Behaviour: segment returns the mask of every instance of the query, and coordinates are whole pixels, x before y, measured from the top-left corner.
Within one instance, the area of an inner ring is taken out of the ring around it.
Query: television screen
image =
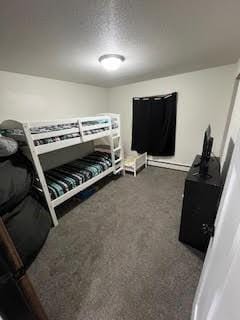
[[[207,176],[208,172],[208,163],[211,157],[212,147],[213,143],[213,139],[211,136],[211,129],[210,125],[209,125],[204,134],[204,139],[201,158],[200,164],[199,173],[202,177]]]

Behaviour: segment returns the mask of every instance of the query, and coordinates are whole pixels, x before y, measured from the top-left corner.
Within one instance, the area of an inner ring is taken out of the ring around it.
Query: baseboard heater
[[[164,161],[149,159],[148,160],[148,165],[150,166],[154,166],[166,168],[177,170],[184,171],[188,171],[190,167],[191,166],[179,163],[175,163]]]

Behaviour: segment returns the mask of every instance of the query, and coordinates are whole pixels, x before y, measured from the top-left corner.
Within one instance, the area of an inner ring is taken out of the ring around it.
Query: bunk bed
[[[0,126],[1,134],[15,139],[24,153],[32,160],[36,171],[35,188],[45,197],[54,227],[58,224],[58,220],[55,210],[57,206],[73,196],[111,173],[115,174],[124,173],[123,164],[123,153],[121,145],[120,124],[120,115],[116,114],[101,114],[96,116],[57,120],[53,121],[29,122],[22,122],[11,120],[4,121]],[[95,146],[93,152],[80,159],[75,160],[49,170],[45,170],[42,166],[41,161],[41,155],[64,148],[84,143],[89,141],[93,141]]]

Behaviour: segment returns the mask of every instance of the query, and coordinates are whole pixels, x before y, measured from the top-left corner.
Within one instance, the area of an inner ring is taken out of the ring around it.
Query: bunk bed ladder
[[[114,174],[117,174],[121,172],[124,176],[125,173],[124,168],[124,156],[121,141],[121,135],[112,136],[112,142],[113,158],[112,160],[114,164]]]
[[[39,155],[36,152],[32,137],[31,137],[29,124],[24,123],[26,124],[23,124],[23,128],[26,139],[31,155],[38,177],[42,186],[43,191],[50,213],[53,223],[54,227],[58,225],[58,220],[56,215],[55,210],[52,204],[51,198],[47,185],[44,173],[39,159]]]

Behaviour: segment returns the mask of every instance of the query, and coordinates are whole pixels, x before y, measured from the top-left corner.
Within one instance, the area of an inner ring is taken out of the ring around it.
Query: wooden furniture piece
[[[21,259],[7,230],[1,217],[0,218],[0,240],[1,246],[7,258],[8,264],[11,272],[13,276],[13,280],[17,285],[15,289],[12,284],[12,289],[14,289],[18,292],[19,288],[23,299],[23,306],[20,310],[25,314],[16,314],[16,319],[23,319],[48,320],[47,316],[35,291],[33,286],[25,270]],[[8,306],[13,314],[19,312],[19,305],[16,307],[16,301],[9,301],[10,305]],[[17,296],[16,292],[13,297]],[[26,303],[28,308],[26,308],[25,303]],[[32,318],[31,313],[33,316]]]
[[[22,122],[11,120],[4,121],[0,126],[0,129],[3,130],[5,136],[11,137],[18,141],[23,151],[30,159],[33,163],[40,183],[41,188],[37,188],[45,197],[54,227],[58,225],[58,220],[54,208],[70,198],[111,173],[116,174],[123,172],[123,156],[121,143],[120,126],[120,114],[103,114],[95,116],[49,121],[31,122]],[[91,141],[94,143],[100,139],[102,139],[109,148],[111,154],[112,166],[103,172],[95,176],[83,183],[72,189],[55,199],[51,199],[41,160],[41,155],[71,146],[76,145]],[[119,145],[114,147],[116,141]],[[120,157],[115,156],[120,154]]]
[[[139,154],[135,153],[137,154],[131,154],[126,157],[124,161],[124,168],[126,172],[131,172],[135,175],[133,176],[136,177],[137,172],[140,168],[144,166],[147,167],[147,153]]]
[[[180,230],[179,236],[179,240],[193,247],[202,251],[206,251],[210,237],[214,231],[214,223],[222,190],[220,172],[219,158],[210,158],[209,165],[208,177],[204,178],[198,174],[199,168],[197,165],[200,160],[200,155],[197,155],[187,175],[185,182]]]

